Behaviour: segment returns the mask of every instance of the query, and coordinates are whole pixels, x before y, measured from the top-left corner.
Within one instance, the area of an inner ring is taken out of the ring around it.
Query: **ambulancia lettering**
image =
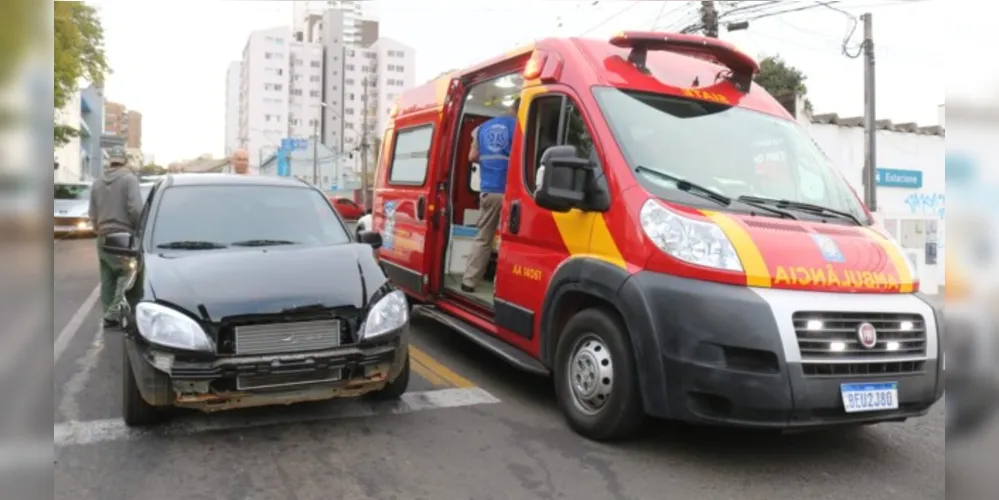
[[[837,271],[830,265],[823,267],[793,266],[793,267],[778,266],[773,280],[773,285],[783,284],[843,287],[873,290],[898,290],[900,286],[897,276],[889,273],[853,270]]]

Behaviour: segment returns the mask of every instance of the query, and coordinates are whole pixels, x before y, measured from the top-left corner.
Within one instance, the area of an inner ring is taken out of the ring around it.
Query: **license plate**
[[[882,383],[863,383],[841,384],[841,393],[845,411],[850,413],[891,410],[898,409],[898,382],[884,382]]]

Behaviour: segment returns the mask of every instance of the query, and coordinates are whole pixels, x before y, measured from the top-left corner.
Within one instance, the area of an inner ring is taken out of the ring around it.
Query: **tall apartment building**
[[[139,111],[129,110],[126,115],[127,130],[126,141],[126,147],[134,149],[141,149],[142,139],[142,115]]]
[[[229,66],[226,73],[225,120],[225,143],[224,153],[227,157],[240,147],[240,95],[241,71],[242,65],[241,61],[232,61]]]
[[[122,104],[110,101],[105,101],[104,106],[104,134],[110,136],[121,138],[127,148],[137,149],[141,149],[142,137],[142,113],[132,110],[128,110],[126,106]]]
[[[104,134],[120,137],[127,137],[128,124],[126,107],[122,104],[105,100],[104,123]]]
[[[295,2],[292,27],[256,31],[249,37],[240,66],[236,98],[231,97],[234,83],[227,83],[227,102],[235,102],[236,113],[227,110],[226,124],[234,123],[237,131],[236,143],[249,151],[251,167],[255,169],[275,151],[284,137],[309,138],[318,133],[322,143],[335,152],[341,175],[336,183],[341,186],[356,179],[361,163],[360,146],[365,127],[369,145],[369,166],[372,170],[377,153],[375,139],[380,139],[389,112],[398,94],[415,83],[415,54],[413,49],[391,39],[379,37],[377,21],[363,18],[363,3],[354,1],[331,1],[327,2]],[[227,77],[232,78],[234,65],[230,65]],[[310,5],[321,4],[322,10],[311,9]],[[227,131],[227,145],[231,137]]]
[[[244,49],[240,72],[240,84],[238,100],[238,143],[249,152],[251,169],[256,170],[264,159],[278,149],[281,139],[287,137],[308,137],[318,133],[322,114],[322,79],[323,47],[318,44],[295,41],[291,36],[291,29],[286,26],[253,32]]]

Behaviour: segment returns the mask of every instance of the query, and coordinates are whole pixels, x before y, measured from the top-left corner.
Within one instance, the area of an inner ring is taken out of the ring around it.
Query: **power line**
[[[650,28],[650,30],[655,30],[657,24],[659,20],[663,14],[667,5],[666,1],[662,1],[662,6],[654,19]]]
[[[579,34],[578,36],[584,36],[589,33],[605,25],[609,22],[625,13],[641,3],[640,1],[633,1],[629,5],[595,25]]]

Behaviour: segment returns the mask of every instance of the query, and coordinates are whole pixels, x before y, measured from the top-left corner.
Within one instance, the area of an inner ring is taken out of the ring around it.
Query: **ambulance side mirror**
[[[586,200],[586,188],[589,184],[589,179],[593,171],[593,167],[590,161],[576,156],[576,148],[568,145],[550,147],[544,151],[540,161],[543,172],[540,185],[535,192],[535,200],[538,205],[553,212],[567,212],[574,208],[583,208]]]

